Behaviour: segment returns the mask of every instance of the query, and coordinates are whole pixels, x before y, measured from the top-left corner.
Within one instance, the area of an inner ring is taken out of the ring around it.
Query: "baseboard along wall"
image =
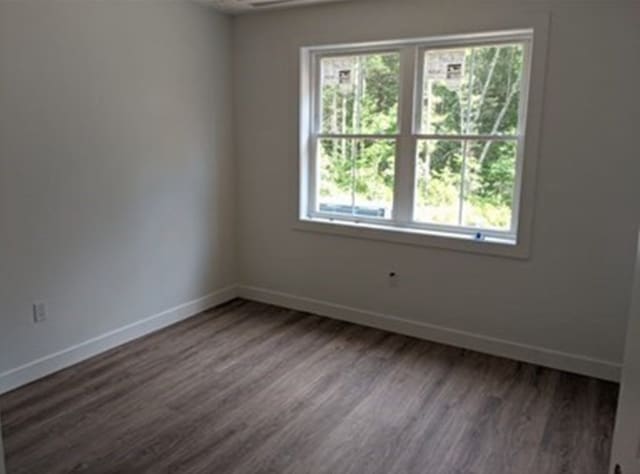
[[[404,319],[396,316],[373,312],[352,307],[257,287],[239,286],[238,295],[243,298],[312,313],[332,318],[372,327],[440,343],[525,362],[615,382],[620,381],[621,364],[615,362],[597,359],[582,355],[567,353],[546,348],[524,344],[431,324]]]
[[[436,325],[408,320],[398,317],[315,299],[252,286],[234,285],[216,291],[210,294],[151,316],[33,361],[0,374],[0,394],[4,393],[51,374],[123,344],[182,321],[213,307],[220,305],[239,297],[250,300],[276,305],[375,328],[476,351],[615,382],[620,380],[621,364],[614,362],[514,342]]]
[[[238,288],[234,285],[220,289],[202,297],[169,309],[93,338],[7,371],[0,374],[0,394],[4,393],[51,374],[116,347],[174,324],[196,315],[206,310],[232,300],[238,296],[237,292]]]

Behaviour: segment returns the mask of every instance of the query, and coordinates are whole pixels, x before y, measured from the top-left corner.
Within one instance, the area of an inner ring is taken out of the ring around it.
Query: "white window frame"
[[[300,156],[299,205],[296,228],[354,237],[360,237],[486,253],[527,258],[529,251],[528,235],[523,235],[523,226],[529,233],[533,210],[530,202],[523,206],[523,187],[527,184],[531,189],[534,180],[525,181],[525,161],[534,160],[525,152],[525,148],[535,148],[529,144],[528,107],[531,97],[530,85],[533,64],[534,32],[532,28],[484,33],[450,35],[410,40],[309,47],[301,48]],[[422,94],[424,51],[438,48],[482,46],[521,43],[523,47],[523,73],[521,81],[518,130],[515,135],[446,135],[424,134],[420,130],[422,108],[418,106],[419,95]],[[517,141],[517,151],[511,229],[507,231],[483,229],[418,222],[413,220],[417,146],[419,139],[488,139]],[[320,80],[320,62],[323,57],[332,56],[391,52],[400,52],[398,134],[333,134],[321,133]],[[316,211],[316,145],[322,138],[386,138],[396,141],[393,211],[390,219],[343,215]],[[482,240],[476,238],[478,232],[482,232]],[[523,208],[528,212],[523,220]],[[542,93],[541,83],[537,95]],[[533,197],[529,188],[529,200]]]

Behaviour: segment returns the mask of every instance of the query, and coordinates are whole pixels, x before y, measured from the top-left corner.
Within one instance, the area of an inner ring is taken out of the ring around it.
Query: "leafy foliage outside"
[[[522,60],[522,48],[518,45],[504,45],[448,50],[430,50],[425,53],[425,78],[423,90],[421,133],[444,135],[440,140],[419,140],[416,173],[415,220],[426,222],[508,230],[510,226],[515,176],[516,142],[512,139],[486,140],[478,138],[463,140],[454,135],[513,135],[517,132]],[[393,134],[398,133],[399,57],[397,53],[325,58],[322,63],[322,132],[334,134]],[[321,140],[319,147],[319,195],[322,202],[386,208],[388,218],[392,207],[395,158],[395,139],[373,139],[335,138]]]
[[[333,58],[323,60],[323,71],[333,79],[328,85],[326,80],[322,88],[322,116],[323,132],[338,134],[393,134],[398,132],[397,115],[399,88],[399,54],[394,53]],[[355,206],[365,205],[391,209],[393,192],[395,159],[395,139],[371,140],[339,138],[322,140],[320,144],[320,187],[319,192],[323,202],[338,203],[350,203]],[[341,71],[349,71],[350,77],[341,84],[339,75]]]

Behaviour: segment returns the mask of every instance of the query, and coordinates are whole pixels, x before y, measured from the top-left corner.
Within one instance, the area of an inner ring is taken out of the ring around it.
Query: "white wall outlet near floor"
[[[45,321],[47,318],[47,305],[43,302],[38,302],[33,304],[33,319],[34,323],[39,323]]]

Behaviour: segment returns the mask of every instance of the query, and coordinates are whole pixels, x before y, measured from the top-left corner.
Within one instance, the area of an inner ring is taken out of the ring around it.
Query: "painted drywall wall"
[[[624,473],[631,473],[640,471],[640,238],[639,238],[633,287],[632,291],[626,340],[624,361],[616,421],[612,445],[610,474],[621,474],[615,469],[618,464]]]
[[[2,434],[1,419],[0,422],[0,474],[6,474],[5,464],[4,457],[4,451],[2,438]]]
[[[640,177],[640,163],[637,154],[640,66],[640,4],[614,1],[454,2],[398,0],[375,2],[352,2],[234,18],[234,90],[235,142],[238,178],[240,276],[245,285],[324,302],[345,306],[542,349],[552,355],[557,351],[614,369],[621,363],[634,254],[635,232],[640,209],[637,184]],[[526,26],[541,14],[550,17],[544,112],[537,180],[531,258],[520,260],[294,231],[297,201],[299,50],[301,46],[415,37]],[[387,272],[396,271],[399,282],[396,288],[388,287]]]
[[[121,1],[97,2],[46,2],[28,1],[0,3],[0,373],[206,295],[235,282],[234,188],[231,130],[231,20],[209,8],[189,2]],[[49,313],[46,322],[33,325],[31,307],[33,301],[46,301]]]

